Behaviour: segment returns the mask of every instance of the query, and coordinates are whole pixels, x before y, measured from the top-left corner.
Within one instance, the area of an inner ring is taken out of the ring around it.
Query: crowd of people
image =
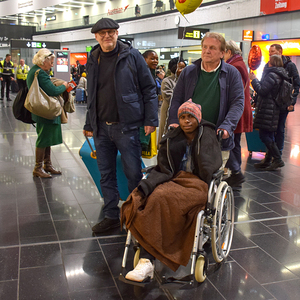
[[[259,129],[259,136],[268,149],[264,160],[256,164],[256,168],[272,171],[285,166],[281,156],[284,144],[284,129],[288,113],[294,110],[300,86],[299,74],[295,65],[288,57],[282,55],[282,48],[277,43],[271,46],[269,52],[269,61],[265,67],[261,80],[257,79],[253,72],[248,73],[241,51],[234,41],[226,41],[220,33],[207,32],[201,41],[202,51],[200,58],[188,66],[181,57],[170,59],[166,73],[163,64],[159,66],[158,54],[153,50],[147,50],[142,55],[130,44],[118,39],[118,22],[108,18],[101,18],[91,29],[98,43],[92,49],[85,67],[77,63],[77,67],[72,69],[73,80],[78,84],[78,88],[86,89],[89,96],[83,134],[88,137],[93,136],[97,155],[97,162],[101,177],[100,184],[104,200],[103,212],[104,218],[92,228],[94,233],[101,233],[120,226],[119,194],[116,175],[116,158],[119,150],[130,194],[121,211],[121,222],[136,235],[142,247],[141,258],[135,269],[127,274],[127,280],[142,281],[148,277],[153,278],[153,260],[158,257],[174,270],[188,259],[184,253],[191,243],[182,243],[180,247],[171,247],[184,227],[184,221],[177,229],[178,235],[169,236],[168,255],[163,255],[159,245],[149,229],[156,226],[157,230],[169,233],[164,226],[157,225],[151,209],[153,205],[163,208],[166,202],[171,207],[176,195],[190,193],[191,197],[188,204],[180,201],[176,204],[178,214],[181,206],[193,209],[199,204],[195,199],[204,199],[201,205],[205,205],[208,186],[214,172],[221,168],[227,167],[232,171],[226,181],[234,189],[240,190],[245,179],[241,169],[241,133]],[[37,132],[36,151],[36,161],[33,176],[48,178],[62,173],[51,166],[51,146],[62,143],[61,122],[60,116],[51,121],[33,114]],[[17,80],[21,87],[26,80],[29,89],[37,72],[40,87],[50,96],[56,96],[65,92],[70,85],[66,82],[59,86],[54,86],[47,73],[53,66],[54,55],[47,49],[41,49],[33,58],[34,65],[30,70],[21,59],[17,72]],[[147,136],[154,132],[159,125],[159,149],[156,166],[146,179],[142,179],[141,160],[140,126]],[[10,54],[0,63],[1,73],[1,98],[4,99],[4,87],[6,83],[6,96],[9,100],[9,84],[14,78],[14,70]],[[293,103],[286,107],[278,107],[275,100],[284,79],[293,83]],[[257,96],[254,104],[256,112],[253,121],[250,92],[250,81]],[[221,144],[221,148],[216,136],[221,129],[223,133]],[[188,190],[191,186],[196,187],[192,193]],[[147,217],[147,227],[142,226]],[[159,122],[159,108],[162,102]],[[197,196],[193,195],[197,189]]]

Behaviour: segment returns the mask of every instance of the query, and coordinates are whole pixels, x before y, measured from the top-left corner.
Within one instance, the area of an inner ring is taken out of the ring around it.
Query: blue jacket
[[[222,141],[222,150],[230,150],[234,148],[234,144],[233,133],[244,110],[244,89],[240,73],[236,68],[226,63],[222,60],[220,68],[219,78],[220,90],[220,107],[218,119],[216,126],[216,128],[221,128],[227,130],[230,136],[229,138]],[[198,77],[200,73],[201,65],[201,58],[182,70],[174,90],[169,111],[169,119],[168,124],[178,123],[177,111],[182,103],[192,98],[194,91],[198,81]]]
[[[156,91],[156,86],[148,67],[144,59],[140,53],[129,44],[118,40],[119,52],[115,68],[115,73],[114,84],[120,123],[123,123],[123,131],[127,131],[144,126],[158,126],[158,101]],[[97,135],[98,124],[97,119],[97,106],[96,106],[98,71],[98,62],[100,58],[100,45],[98,44],[92,49],[86,65],[87,73],[87,90],[88,94],[86,123],[83,130],[93,131],[94,135]]]

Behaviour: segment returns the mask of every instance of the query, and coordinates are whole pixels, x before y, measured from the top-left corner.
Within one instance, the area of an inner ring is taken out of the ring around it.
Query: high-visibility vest
[[[29,71],[29,66],[25,64],[24,64],[23,68],[24,66],[23,70],[21,65],[18,65],[17,70],[17,79],[25,80],[27,79],[27,75]]]
[[[10,61],[7,63],[11,66],[6,66],[6,67],[4,66],[5,60],[2,60],[0,63],[0,73],[3,75],[12,75],[10,76],[14,77],[14,65],[12,61]]]

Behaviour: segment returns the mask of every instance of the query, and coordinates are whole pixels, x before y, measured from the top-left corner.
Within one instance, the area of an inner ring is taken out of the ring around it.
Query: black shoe
[[[3,97],[1,97],[0,100],[3,100]]]
[[[272,162],[273,161],[266,161],[264,158],[261,162],[253,164],[255,165],[253,166],[257,169],[264,169],[270,166]]]
[[[13,101],[9,98],[7,98],[7,101]]]
[[[276,159],[278,160],[274,160],[270,166],[264,169],[264,170],[268,171],[272,171],[282,167],[286,165],[285,164],[281,159]]]
[[[120,219],[114,219],[104,218],[102,221],[92,227],[92,231],[95,233],[101,233],[106,231],[110,229],[120,227]]]
[[[243,174],[241,173],[243,172],[238,172],[240,173],[233,174],[228,178],[225,180],[228,184],[229,185],[232,187],[236,187],[241,188],[241,185],[244,181],[245,183],[245,178]]]

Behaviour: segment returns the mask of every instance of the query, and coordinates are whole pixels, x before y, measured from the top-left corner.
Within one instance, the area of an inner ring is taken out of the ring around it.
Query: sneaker
[[[13,101],[9,98],[7,98],[7,101]]]
[[[149,259],[141,258],[138,263],[134,270],[131,271],[127,273],[125,277],[126,279],[138,282],[142,282],[150,277],[151,280],[153,277],[154,271],[154,267],[150,260]]]
[[[110,229],[120,227],[120,220],[118,219],[114,219],[104,218],[102,221],[92,227],[92,231],[95,233],[101,233],[106,231]]]
[[[225,180],[228,184],[229,185],[232,187],[240,187],[243,182],[245,182],[245,178],[243,174],[241,173],[243,172],[238,172],[240,173],[232,174],[231,175],[231,176]]]

